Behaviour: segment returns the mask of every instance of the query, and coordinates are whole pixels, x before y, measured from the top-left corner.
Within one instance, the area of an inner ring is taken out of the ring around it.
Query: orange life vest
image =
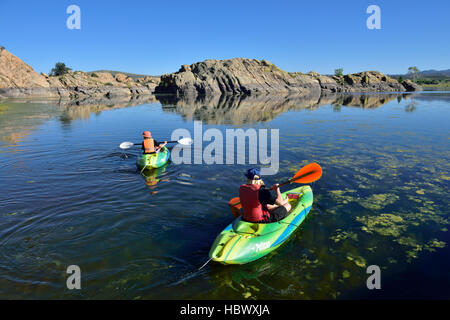
[[[154,144],[154,140],[150,138],[151,139],[144,139],[143,142],[144,149],[144,153],[152,153],[156,151]]]
[[[259,190],[262,185],[248,184],[244,184],[240,186],[239,193],[240,201],[242,205],[243,211],[243,220],[250,222],[261,222],[269,220],[269,213],[262,205],[259,200]]]

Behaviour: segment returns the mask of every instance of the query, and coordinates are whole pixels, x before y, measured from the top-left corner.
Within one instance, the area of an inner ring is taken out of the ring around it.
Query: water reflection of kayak
[[[158,168],[164,166],[168,161],[170,157],[170,152],[167,147],[163,147],[160,152],[151,154],[143,154],[137,158],[137,159],[136,163],[139,168],[139,169],[143,169],[145,166],[145,170],[154,168]]]
[[[238,217],[219,234],[212,245],[209,255],[212,260],[226,264],[244,264],[258,259],[266,255],[277,248],[289,238],[289,237],[304,220],[311,208],[313,201],[313,194],[310,186],[302,186],[282,193],[284,199],[289,195],[289,201],[292,207],[290,214],[282,220],[272,223],[253,223],[242,221],[242,216]]]
[[[163,177],[167,167],[167,162],[166,165],[161,166],[163,167],[149,169],[142,172],[142,176],[145,178],[145,182],[146,186],[150,187],[152,191],[160,181],[169,181],[169,179],[167,178],[163,179]],[[153,191],[152,194],[157,192]]]

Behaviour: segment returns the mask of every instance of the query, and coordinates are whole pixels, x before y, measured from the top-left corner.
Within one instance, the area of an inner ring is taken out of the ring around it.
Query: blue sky
[[[413,1],[397,0],[296,1],[254,1],[250,0],[204,1],[153,0],[141,1],[84,1],[76,0],[40,1],[0,0],[0,44],[29,64],[38,72],[49,72],[57,61],[61,61],[73,69],[87,71],[106,69],[156,75],[177,71],[181,64],[189,64],[207,59],[225,59],[235,57],[266,59],[285,70],[306,72],[313,70],[323,73],[333,73],[334,69],[342,67],[346,73],[368,70],[378,70],[385,73],[405,73],[410,65],[422,69],[450,69],[450,0]],[[66,8],[73,3],[81,8],[81,30],[69,30],[66,26]],[[381,30],[369,30],[366,26],[367,15],[366,10],[371,3],[381,7]]]

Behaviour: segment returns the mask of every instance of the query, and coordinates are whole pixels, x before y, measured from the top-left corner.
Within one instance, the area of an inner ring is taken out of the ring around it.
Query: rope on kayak
[[[281,223],[294,226],[296,227],[300,226],[292,223],[282,222],[281,222]]]
[[[147,166],[147,165],[148,164],[144,165],[144,166],[140,172],[141,176],[143,172],[146,168]]]
[[[200,270],[208,264],[212,259],[211,257],[210,259],[199,268],[198,271]]]

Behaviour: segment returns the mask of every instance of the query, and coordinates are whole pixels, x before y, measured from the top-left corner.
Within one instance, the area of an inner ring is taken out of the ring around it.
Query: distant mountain
[[[90,74],[95,73],[106,72],[111,74],[114,76],[117,74],[123,74],[131,78],[136,81],[136,79],[141,78],[148,77],[146,76],[154,77],[156,76],[154,76],[139,74],[130,73],[118,71],[106,70],[97,70],[88,72],[86,73]]]
[[[419,74],[420,76],[425,77],[450,77],[450,69],[444,70],[435,70],[431,69],[433,70],[428,70],[420,71]],[[406,73],[404,74],[395,74],[389,75],[390,77],[397,78],[401,76],[404,78],[406,78],[410,77],[410,75]]]
[[[450,76],[450,69],[446,69],[448,70],[428,70],[422,71],[419,73],[423,76]]]

